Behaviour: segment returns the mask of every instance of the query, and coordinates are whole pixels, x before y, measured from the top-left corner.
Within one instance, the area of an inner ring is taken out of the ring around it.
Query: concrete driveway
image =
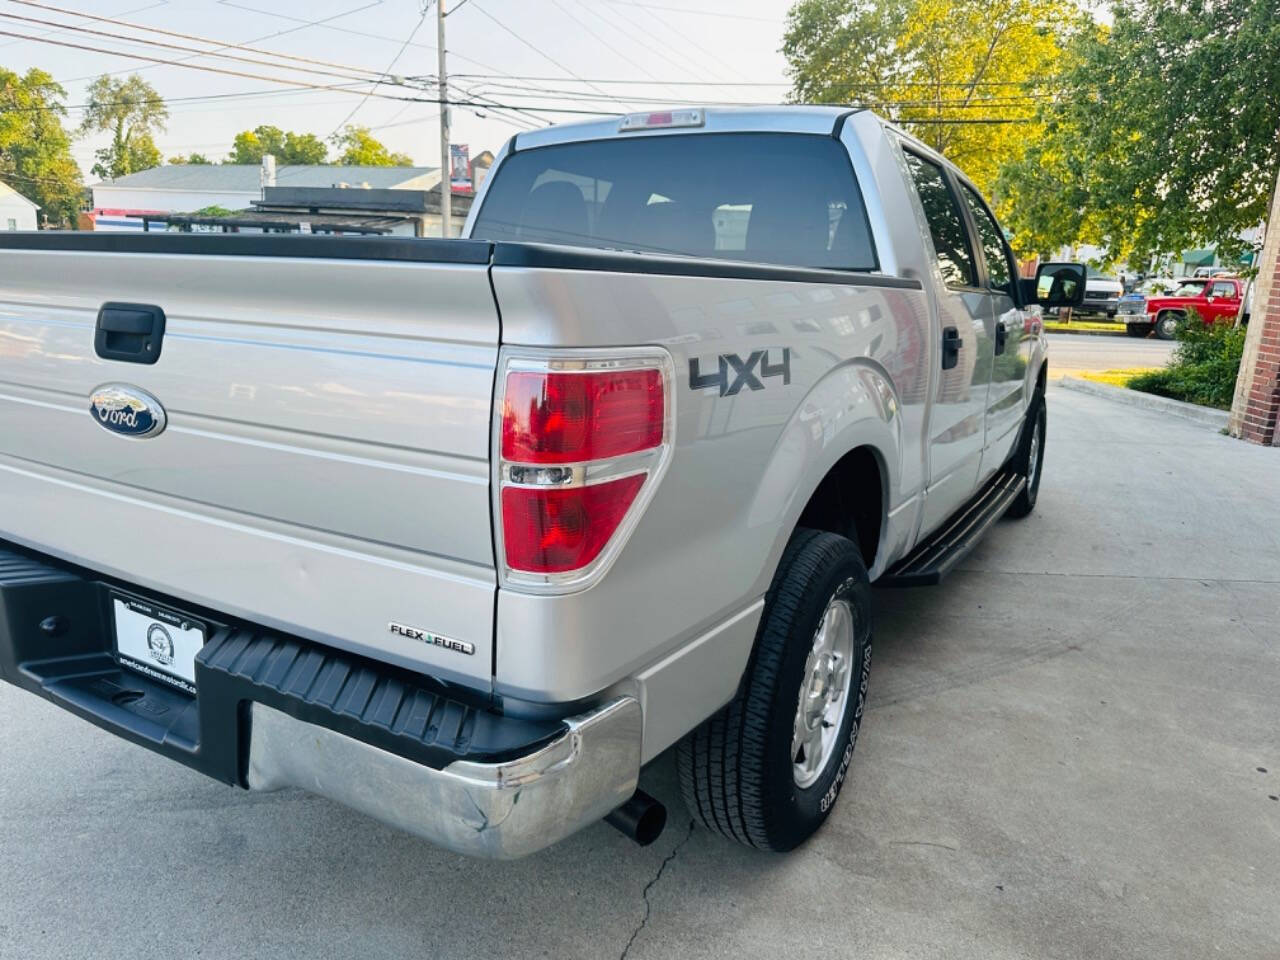
[[[0,686],[0,957],[501,957],[1036,958],[1276,958],[1280,951],[1280,452],[1235,442],[1201,427],[1051,387],[1047,471],[1037,512],[1023,522],[1004,522],[941,588],[880,593],[871,705],[847,790],[827,826],[796,854],[782,857],[741,849],[689,825],[667,757],[646,772],[643,785],[669,802],[673,821],[659,843],[642,851],[602,824],[523,862],[499,864],[463,860],[300,792],[255,796],[225,788],[113,738],[25,693]]]

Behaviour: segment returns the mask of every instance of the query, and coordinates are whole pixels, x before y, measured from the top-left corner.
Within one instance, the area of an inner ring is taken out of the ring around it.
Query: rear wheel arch
[[[862,444],[846,452],[826,472],[806,501],[795,526],[838,534],[854,541],[858,546],[868,570],[874,567],[883,535],[889,498],[888,473],[882,453],[874,445]]]

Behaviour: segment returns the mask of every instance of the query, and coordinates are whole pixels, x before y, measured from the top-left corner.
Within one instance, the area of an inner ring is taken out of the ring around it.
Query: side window
[[[1211,295],[1215,297],[1223,297],[1232,299],[1236,299],[1236,289],[1234,284],[1225,282],[1214,282]]]
[[[923,206],[944,280],[948,285],[976,286],[976,272],[962,213],[940,166],[909,151],[904,151],[905,158]]]
[[[977,227],[983,250],[989,286],[1012,295],[1012,273],[1004,236],[999,226],[975,192],[967,186],[963,186],[962,190]]]

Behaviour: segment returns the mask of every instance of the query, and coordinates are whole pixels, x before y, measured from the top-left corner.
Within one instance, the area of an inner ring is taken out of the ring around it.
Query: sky
[[[67,89],[68,129],[79,124],[88,85],[97,75],[139,73],[167,100],[171,117],[156,141],[165,157],[196,152],[222,160],[236,133],[263,123],[327,138],[346,123],[369,126],[381,141],[427,167],[439,164],[438,105],[396,98],[437,97],[436,91],[367,82],[376,75],[436,78],[436,8],[425,0],[40,0],[39,4],[0,0],[0,64],[19,72],[40,66]],[[497,148],[517,130],[588,117],[592,112],[621,113],[684,102],[779,102],[789,89],[780,47],[787,0],[446,0],[446,38],[451,97],[472,102],[452,107],[452,142],[468,144],[472,155]],[[89,183],[94,150],[107,142],[105,134],[77,139],[72,150]],[[191,39],[142,30],[119,21],[196,37]],[[232,60],[191,51],[215,51],[254,61]],[[276,79],[328,89],[298,88]],[[253,51],[218,44],[252,45]]]

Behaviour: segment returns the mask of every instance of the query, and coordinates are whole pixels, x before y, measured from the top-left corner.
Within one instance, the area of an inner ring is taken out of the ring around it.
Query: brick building
[[[1280,446],[1280,431],[1276,428],[1280,413],[1280,181],[1278,181],[1260,261],[1253,310],[1229,425],[1231,435],[1259,444]]]

